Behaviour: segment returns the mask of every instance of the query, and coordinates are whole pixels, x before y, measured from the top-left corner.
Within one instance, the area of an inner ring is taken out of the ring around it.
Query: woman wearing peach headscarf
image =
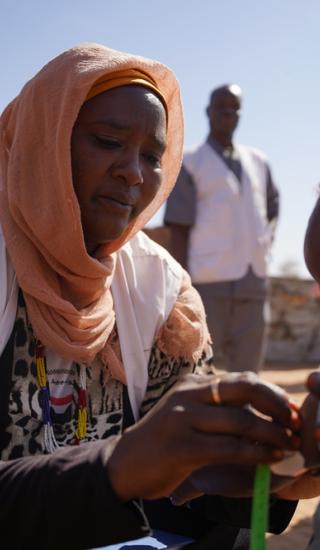
[[[181,164],[183,126],[179,87],[172,71],[159,63],[90,43],[68,50],[46,65],[24,88],[4,112],[0,120],[1,144],[0,218],[2,229],[0,244],[1,271],[0,318],[0,512],[1,540],[13,548],[72,549],[94,547],[143,536],[150,529],[136,498],[148,499],[148,515],[153,525],[196,537],[209,532],[213,543],[231,549],[241,526],[249,519],[231,500],[211,497],[210,506],[200,498],[187,508],[175,508],[168,497],[185,500],[204,492],[189,475],[207,464],[254,464],[280,460],[285,450],[295,445],[291,435],[297,426],[297,415],[285,393],[251,376],[229,374],[219,380],[212,372],[211,351],[203,306],[187,275],[171,256],[140,231],[170,193]],[[286,525],[296,505],[274,501],[273,529],[281,530]],[[268,417],[262,418],[243,406],[249,404]],[[11,529],[12,522],[19,524],[19,529]],[[232,527],[220,529],[229,522]]]

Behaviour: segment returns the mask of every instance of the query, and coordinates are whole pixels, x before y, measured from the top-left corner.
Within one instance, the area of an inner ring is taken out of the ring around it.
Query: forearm
[[[175,259],[181,264],[184,269],[188,270],[188,251],[189,241],[190,227],[176,224],[169,224],[170,232],[170,252]]]
[[[86,444],[80,447],[66,448],[52,455],[30,457],[0,463],[0,516],[1,542],[8,541],[12,549],[65,549],[92,548],[143,536],[149,531],[142,517],[133,504],[122,503],[115,494],[108,479],[107,468],[108,456],[112,451],[117,438],[110,438],[109,442],[102,441]],[[14,524],[19,524],[19,529],[12,529]]]

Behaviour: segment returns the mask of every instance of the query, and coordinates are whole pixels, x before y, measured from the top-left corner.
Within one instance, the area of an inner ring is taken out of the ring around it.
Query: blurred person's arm
[[[277,188],[273,180],[270,168],[267,166],[267,185],[266,189],[267,207],[267,217],[271,233],[272,242],[273,241],[277,224],[278,223],[280,202],[279,190]]]
[[[196,214],[197,199],[195,185],[191,176],[183,165],[174,188],[167,201],[164,222],[170,229],[170,252],[179,263],[186,269],[188,269],[188,252],[190,231],[195,222]]]
[[[305,237],[304,247],[304,251],[305,261],[308,269],[311,274],[319,284],[320,280],[320,198],[319,198],[310,217]]]
[[[189,241],[190,227],[176,224],[166,224],[170,226],[170,252],[175,259],[181,264],[184,269],[188,270],[188,249]]]

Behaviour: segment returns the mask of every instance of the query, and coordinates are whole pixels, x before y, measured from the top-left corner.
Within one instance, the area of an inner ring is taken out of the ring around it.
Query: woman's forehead
[[[133,85],[114,88],[95,96],[84,103],[79,113],[78,120],[89,120],[93,122],[101,123],[105,122],[120,126],[125,124],[126,119],[130,118],[132,120],[137,119],[141,116],[150,123],[154,125],[161,126],[166,125],[166,112],[161,100],[154,92],[146,87],[140,86],[131,86]]]
[[[127,104],[138,103],[144,103],[146,107],[150,104],[157,106],[161,106],[165,112],[165,108],[160,98],[155,91],[145,86],[139,85],[127,85],[123,86],[119,86],[103,92],[95,96],[84,103],[84,106],[91,105],[101,105],[108,106],[108,103],[114,107],[118,104],[129,103]]]

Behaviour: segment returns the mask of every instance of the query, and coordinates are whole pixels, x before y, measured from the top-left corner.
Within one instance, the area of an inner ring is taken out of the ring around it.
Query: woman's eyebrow
[[[130,125],[119,121],[114,119],[109,118],[107,119],[100,119],[93,122],[93,124],[98,125],[104,126],[113,129],[123,131],[128,130],[130,129]],[[154,141],[156,146],[163,152],[165,151],[167,145],[165,137],[164,139],[156,135],[153,135],[149,137]]]
[[[94,121],[93,120],[93,124],[97,124],[107,126],[114,129],[123,130],[129,129],[129,125],[114,119],[109,118],[111,119],[101,119]]]

